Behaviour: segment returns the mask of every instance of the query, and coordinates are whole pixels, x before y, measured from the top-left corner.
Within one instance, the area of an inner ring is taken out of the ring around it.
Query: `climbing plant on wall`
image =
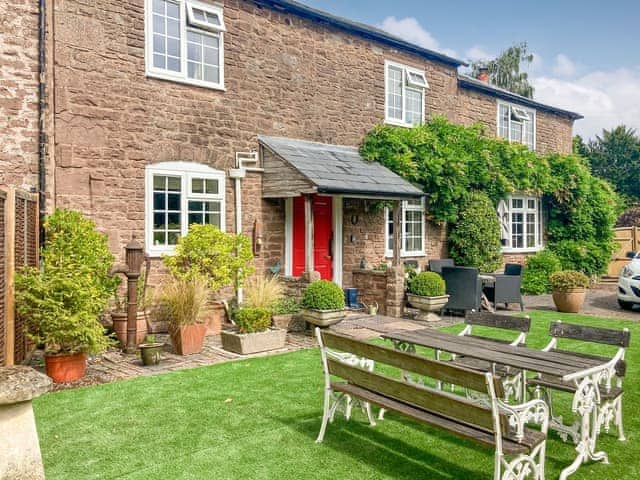
[[[522,145],[487,136],[481,123],[470,126],[456,125],[439,116],[428,123],[411,129],[386,125],[377,126],[366,137],[361,148],[362,157],[370,161],[377,161],[414,184],[419,185],[427,195],[427,208],[434,220],[454,225],[459,221],[462,206],[467,205],[473,191],[483,191],[495,203],[512,192],[524,192],[542,197],[549,218],[546,235],[547,245],[559,256],[564,268],[579,269],[589,274],[601,273],[605,269],[612,247],[613,227],[620,203],[618,197],[609,184],[592,175],[586,161],[578,155],[539,155]]]

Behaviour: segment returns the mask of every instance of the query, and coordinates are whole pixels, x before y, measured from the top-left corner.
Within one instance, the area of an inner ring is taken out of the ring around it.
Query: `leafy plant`
[[[591,241],[564,240],[556,242],[553,242],[548,245],[549,250],[554,252],[560,260],[563,269],[571,269],[580,271],[590,276],[599,274],[606,269],[611,255],[611,243],[607,243]]]
[[[276,276],[267,277],[263,276],[251,277],[247,282],[244,291],[244,307],[270,309],[282,298],[284,291],[283,285]]]
[[[426,198],[427,208],[432,219],[437,222],[447,222],[454,228],[460,219],[462,208],[468,203],[473,191],[486,192],[494,206],[512,192],[521,192],[542,197],[544,210],[548,215],[546,236],[549,246],[560,258],[563,263],[570,260],[560,249],[561,241],[575,241],[590,245],[598,261],[591,261],[582,266],[589,275],[603,272],[613,247],[613,226],[621,206],[619,198],[608,183],[592,175],[586,160],[577,155],[539,155],[522,145],[487,136],[481,124],[466,126],[456,125],[438,116],[428,123],[411,129],[382,125],[375,127],[366,137],[361,148],[361,154],[366,160],[379,162],[429,194]]]
[[[492,272],[499,268],[502,262],[500,236],[500,227],[495,208],[488,196],[484,193],[476,192],[471,195],[465,208],[461,213],[458,221],[451,230],[449,238],[449,253],[457,265],[473,266],[484,272]]]
[[[178,278],[190,278],[201,277],[205,279],[209,287],[215,292],[224,287],[233,285],[236,289],[243,285],[244,279],[253,274],[254,268],[251,264],[253,257],[250,241],[248,237],[244,235],[225,233],[213,225],[192,225],[188,234],[180,239],[175,249],[175,255],[163,257],[163,261],[173,275]]]
[[[553,291],[558,291],[562,292],[577,288],[587,288],[590,284],[589,278],[584,273],[571,270],[566,270],[553,273],[548,280]]]
[[[26,323],[28,336],[36,343],[44,344],[45,352],[51,354],[86,353],[99,353],[113,343],[106,335],[98,318],[104,311],[118,281],[109,275],[114,259],[109,250],[106,236],[97,231],[94,222],[77,212],[69,210],[57,210],[45,220],[46,241],[41,253],[42,269],[27,267],[16,274],[16,310]]]
[[[526,262],[526,267],[524,270],[522,280],[522,289],[523,293],[533,295],[538,295],[551,292],[551,288],[549,281],[550,275],[561,270],[562,266],[557,256],[551,250],[546,250],[537,253],[529,257]]]
[[[387,263],[381,263],[373,267],[373,270],[376,271],[386,272],[388,270],[389,266]]]
[[[147,344],[152,344],[156,343],[156,336],[154,335],[147,335],[146,337],[145,335],[145,339],[144,343]]]
[[[282,297],[272,305],[271,310],[273,315],[283,315],[294,314],[299,313],[301,309],[301,305],[299,301],[292,297]]]
[[[444,296],[446,292],[446,287],[445,282],[440,275],[434,272],[421,272],[414,277],[409,283],[409,292],[415,295],[430,297]]]
[[[336,310],[345,308],[345,303],[344,294],[340,286],[328,280],[320,280],[310,284],[303,293],[302,304],[303,308],[318,310]]]
[[[199,323],[199,315],[207,300],[208,289],[205,280],[201,277],[193,277],[191,278],[175,278],[165,284],[159,296],[159,302],[161,307],[167,314],[170,320],[170,327],[175,330],[180,327]]]
[[[268,330],[271,324],[271,310],[264,308],[258,308],[242,307],[235,312],[235,321],[241,333],[255,333]]]

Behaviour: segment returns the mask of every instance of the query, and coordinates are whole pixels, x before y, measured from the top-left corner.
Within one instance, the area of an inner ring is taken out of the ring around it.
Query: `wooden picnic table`
[[[579,466],[589,460],[609,462],[606,453],[595,449],[598,432],[596,423],[597,413],[597,395],[593,392],[598,390],[601,376],[609,366],[601,360],[575,355],[565,352],[547,352],[522,346],[516,346],[471,336],[460,336],[431,329],[423,329],[414,331],[400,331],[383,334],[382,338],[392,341],[397,349],[415,352],[415,345],[486,361],[496,365],[505,365],[524,372],[530,372],[559,377],[565,382],[574,382],[577,388],[573,402],[573,411],[581,417],[581,437],[576,448],[578,455],[572,464],[563,470],[559,479],[563,480],[576,471]],[[526,400],[526,382],[522,382],[523,386],[522,398]]]

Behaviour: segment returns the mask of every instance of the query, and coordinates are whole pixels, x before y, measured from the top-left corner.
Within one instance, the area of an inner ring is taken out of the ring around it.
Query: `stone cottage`
[[[146,251],[153,259],[171,253],[178,238],[194,223],[212,223],[229,232],[243,232],[252,238],[258,269],[295,277],[312,270],[347,287],[353,284],[353,273],[363,261],[368,267],[389,261],[394,256],[424,264],[430,258],[446,257],[446,229],[429,221],[421,192],[381,166],[362,162],[357,149],[365,134],[381,121],[409,128],[438,114],[462,125],[482,121],[492,135],[523,143],[540,153],[572,151],[572,124],[580,115],[527,99],[458,73],[464,62],[401,40],[380,30],[323,12],[289,0],[95,0],[20,0],[0,4],[0,50],[3,66],[0,76],[0,182],[26,186],[43,193],[43,210],[61,207],[77,209],[92,217],[109,238],[113,252],[119,255],[132,234],[144,240]],[[513,260],[544,247],[540,198],[517,195],[504,199],[511,230],[503,253]],[[394,201],[397,208],[380,207]]]

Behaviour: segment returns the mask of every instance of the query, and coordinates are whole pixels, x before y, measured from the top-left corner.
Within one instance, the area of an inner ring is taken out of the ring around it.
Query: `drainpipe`
[[[242,209],[241,205],[242,201],[241,188],[242,179],[246,176],[246,170],[240,165],[239,160],[236,160],[236,168],[229,169],[229,177],[234,179],[235,185],[234,191],[235,203],[235,230],[237,234],[242,234]],[[237,290],[237,301],[238,305],[241,305],[243,300],[243,290],[240,286]]]
[[[45,164],[46,152],[46,144],[45,119],[46,102],[45,98],[46,90],[45,75],[46,69],[45,58],[46,46],[46,0],[39,0],[39,23],[38,27],[39,39],[38,47],[39,51],[38,62],[38,181],[39,203],[39,210],[41,242],[44,242],[44,217],[46,213],[46,168]]]

